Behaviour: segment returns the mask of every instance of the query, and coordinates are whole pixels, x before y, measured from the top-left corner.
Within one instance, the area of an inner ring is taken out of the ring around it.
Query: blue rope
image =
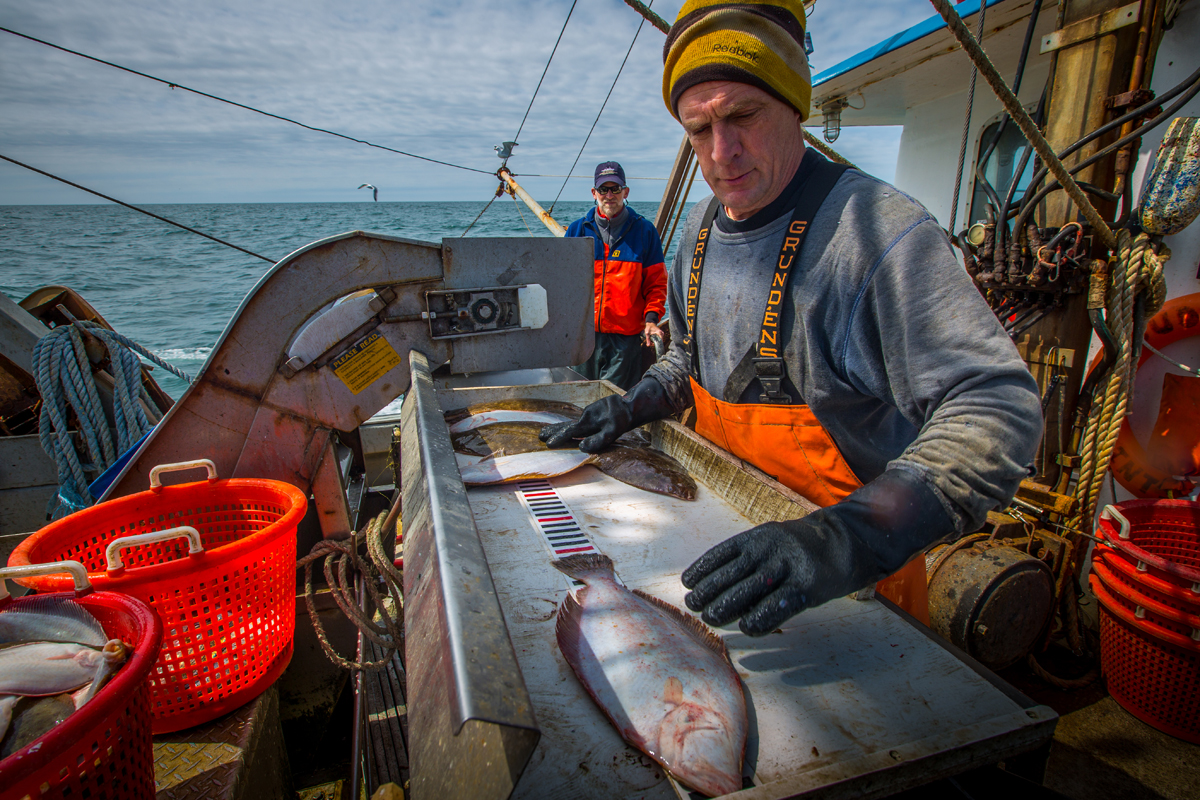
[[[138,353],[191,384],[191,377],[162,360],[137,343],[94,322],[76,321],[52,330],[35,345],[33,352],[34,378],[43,401],[39,423],[39,435],[43,449],[56,462],[60,489],[52,517],[59,518],[94,503],[95,499],[90,492],[86,471],[103,472],[154,427],[146,415],[143,405],[153,407],[154,403],[142,384],[142,365]],[[83,338],[83,331],[94,337],[107,349],[114,379],[112,427],[117,435],[115,441],[92,374],[92,367]],[[84,463],[71,438],[68,409],[74,412],[88,463]]]

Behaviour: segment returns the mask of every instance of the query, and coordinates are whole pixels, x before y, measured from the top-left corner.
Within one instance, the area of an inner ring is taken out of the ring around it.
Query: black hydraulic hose
[[[1052,250],[1067,236],[1073,233],[1077,233],[1082,230],[1082,226],[1078,223],[1069,223],[1061,228],[1057,234],[1046,244],[1043,247],[1048,250]]]
[[[1200,69],[1193,76],[1194,84],[1171,106],[1126,136],[1115,141],[1068,170],[1069,174],[1073,174],[1093,164],[1172,117],[1176,112],[1190,101],[1200,90]],[[1034,194],[1029,202],[1023,202],[1021,211],[1014,226],[1018,236],[1030,214],[1040,201],[1049,193],[1060,186],[1057,182],[1053,182]],[[1048,173],[1044,168],[1038,174],[1027,190],[1027,194]],[[1079,146],[1079,142],[1067,149],[1072,152]],[[1084,139],[1095,137],[1092,133]]]
[[[1004,208],[995,189],[985,175],[986,166],[1002,137],[1011,118],[1006,112],[1001,118],[995,133],[977,162],[975,170],[976,178],[981,184],[996,208],[1002,229],[1004,226],[1003,222],[1006,218],[1003,213]],[[1030,12],[1030,16],[1018,61],[1013,83],[1011,88],[1014,95],[1019,93],[1030,46],[1043,0],[1035,0]],[[997,234],[997,252],[1004,252],[1003,242],[1007,231],[998,229]],[[1020,173],[1016,172],[1012,177],[1012,184],[1018,180]]]
[[[1020,177],[1023,173],[1033,150],[1032,145],[1027,142],[1023,149],[1023,153],[1015,171],[1003,204],[999,218],[1006,222],[1009,217],[1009,212]],[[1044,120],[1048,84],[1043,90],[1033,117],[1034,121],[1040,128]]]
[[[1009,332],[1010,338],[1014,339],[1020,334],[1041,320],[1052,310],[1048,308],[1038,309],[1036,314],[1031,317],[1026,317],[1019,325],[1015,325]]]
[[[1004,330],[1011,332],[1012,331],[1023,322],[1040,310],[1035,306],[1020,313],[1020,315],[1014,316],[1014,319],[1008,322],[1003,324]]]
[[[1089,372],[1080,391],[1080,399],[1089,399],[1099,381],[1111,368],[1116,361],[1118,348],[1114,338],[1106,323],[1102,309],[1090,309],[1088,313],[1090,323],[1102,346],[1103,361],[1094,369]]]
[[[1153,99],[1133,110],[1101,126],[1078,140],[1056,155],[1060,161],[1095,139],[1129,122],[1142,116],[1149,111],[1171,100],[1191,87],[1193,91],[1184,102],[1177,105],[1180,107],[1195,94],[1195,89],[1200,86],[1200,69],[1196,69],[1190,76],[1167,92]],[[1043,167],[1034,177],[1027,188],[1021,204],[1022,209],[1028,204],[1028,200],[1038,184],[1049,174],[1048,168]],[[1147,130],[1147,125],[1143,125],[1137,132]],[[1173,107],[1167,115],[1173,114],[1177,107]],[[1069,171],[1073,173],[1081,167],[1077,166]],[[1154,122],[1148,126],[1153,127],[1158,123]],[[1121,141],[1132,140],[1127,137]]]
[[[1119,195],[1102,189],[1092,184],[1082,181],[1077,180],[1076,184],[1085,192],[1110,202],[1115,202],[1122,198]],[[1062,190],[1062,186],[1056,182],[1052,182],[1049,186],[1043,188],[1035,197],[1035,204],[1054,191]],[[1014,216],[1021,212],[1019,208],[1009,208],[1009,217]]]

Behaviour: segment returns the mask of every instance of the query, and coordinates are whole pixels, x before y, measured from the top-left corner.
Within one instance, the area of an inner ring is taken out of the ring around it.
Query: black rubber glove
[[[579,448],[582,452],[596,453],[611,445],[618,437],[635,428],[670,415],[672,410],[662,385],[654,378],[645,377],[624,395],[609,395],[588,405],[579,420],[547,425],[539,432],[539,438],[552,448],[561,446],[571,440],[580,439]]]
[[[895,572],[915,554],[954,531],[954,523],[931,488],[905,470],[891,469],[838,503],[797,520],[763,524],[730,538],[709,550],[683,572],[682,583],[691,590],[684,602],[710,625],[722,626],[740,617],[739,628],[749,636],[765,635],[802,610],[868,586]]]

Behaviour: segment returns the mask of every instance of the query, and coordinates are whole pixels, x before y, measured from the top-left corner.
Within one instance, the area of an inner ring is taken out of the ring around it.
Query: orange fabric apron
[[[831,506],[862,486],[831,438],[807,405],[763,404],[734,404],[715,399],[694,380],[690,379],[695,402],[696,432],[710,441],[768,474],[789,488],[822,507]],[[929,624],[927,583],[924,558],[919,554],[897,572],[876,584],[876,591],[925,624]]]

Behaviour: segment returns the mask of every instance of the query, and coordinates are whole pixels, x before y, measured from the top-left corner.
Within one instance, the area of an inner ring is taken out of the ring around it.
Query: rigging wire
[[[503,187],[501,187],[474,219],[463,232],[462,236],[465,237],[497,198],[503,193]]]
[[[139,212],[182,229],[268,262],[274,264],[275,260],[269,258],[182,224],[161,216],[142,208],[124,202],[24,163],[0,154],[0,159],[4,160],[53,179],[117,204]]]
[[[513,138],[514,143],[518,141],[521,132],[552,61],[578,0],[573,0],[571,7],[548,60],[545,68],[532,97],[516,134]]]
[[[955,226],[965,163],[965,158],[973,109],[973,102],[979,69],[973,64],[967,99],[965,117],[960,146],[951,210],[951,216],[948,231],[953,235]],[[987,8],[986,0],[980,0],[980,5],[977,30],[977,39],[982,42]]]
[[[522,221],[530,235],[533,236],[532,231],[527,221],[525,220],[521,206],[515,194],[513,194],[512,197],[514,204]]]
[[[492,175],[490,171],[456,164],[400,150],[322,128],[309,125],[299,121],[201,91],[77,51],[0,26],[1,31],[77,56],[121,70],[165,85],[172,89],[179,89],[268,117],[286,122],[303,128],[412,158],[471,172]]]
[[[573,1],[545,67],[528,105],[517,132],[512,141],[517,143],[541,86],[552,62],[578,0]],[[503,183],[495,195],[485,206],[462,234],[465,237],[504,189]]]
[[[620,77],[645,22],[645,17],[639,25],[611,86],[593,123],[568,173],[573,172],[579,161],[585,148],[601,117]],[[554,200],[551,204],[548,213],[553,213],[554,208],[570,180],[570,175],[568,174]],[[651,0],[650,5],[654,4]]]

